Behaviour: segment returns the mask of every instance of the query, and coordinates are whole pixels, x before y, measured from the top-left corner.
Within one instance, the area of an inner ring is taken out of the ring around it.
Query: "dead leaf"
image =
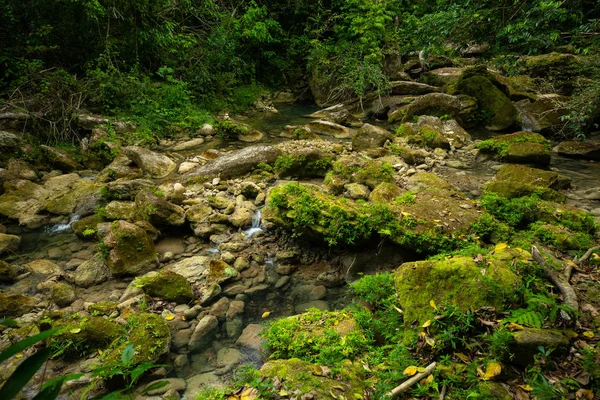
[[[420,382],[420,384],[425,386],[429,386],[429,384],[431,384],[434,378],[433,374],[431,374],[426,378],[422,379]]]
[[[527,385],[518,385],[519,387],[520,388],[528,392],[532,391],[533,389],[530,385],[526,384]]]
[[[426,336],[425,339],[426,343],[432,347],[435,347],[435,341],[434,339],[429,337],[430,336]]]
[[[412,376],[416,374],[418,370],[418,367],[416,366],[408,366],[403,372],[404,375],[407,376]]]
[[[268,318],[270,316],[271,312],[267,311],[263,313],[261,317],[264,319]]]
[[[484,262],[484,258],[482,254],[478,254],[477,256],[473,258],[473,262],[477,263],[482,262]]]
[[[429,303],[430,306],[437,311],[438,309],[436,304],[434,300],[432,298]]]
[[[502,368],[500,363],[494,362],[489,362],[486,367],[486,369],[485,373],[482,378],[485,381],[489,380],[497,376],[502,372]]]
[[[431,324],[431,320],[427,320],[422,326],[424,328],[426,328],[430,326]]]
[[[589,373],[585,371],[582,371],[575,375],[574,379],[582,385],[585,386],[589,384],[590,380],[590,375]]]
[[[170,321],[174,320],[175,316],[171,314],[172,315],[167,315],[165,318],[166,321]]]
[[[454,355],[458,358],[465,363],[471,362],[470,361],[469,357],[462,353],[455,353]]]
[[[501,251],[507,248],[509,246],[505,243],[500,243],[496,245],[494,251],[499,252],[497,251]]]
[[[591,390],[585,389],[579,389],[576,393],[576,398],[581,398],[593,400],[594,398],[594,394]]]

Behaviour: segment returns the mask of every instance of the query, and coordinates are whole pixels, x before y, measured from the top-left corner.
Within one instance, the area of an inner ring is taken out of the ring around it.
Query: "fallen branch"
[[[387,395],[392,398],[396,398],[402,393],[408,390],[412,385],[426,377],[432,373],[437,364],[435,361],[426,367],[425,371],[422,372],[415,375],[398,386],[391,391]]]
[[[581,257],[581,258],[575,261],[577,263],[575,264],[581,265],[586,262],[589,258],[594,252],[595,251],[600,249],[600,246],[596,246],[591,248]]]
[[[447,390],[447,385],[443,385],[440,395],[438,400],[444,400],[445,398],[445,397]]]
[[[572,268],[567,268],[564,274],[560,274],[550,265],[546,261],[539,251],[536,246],[533,246],[532,251],[533,257],[538,264],[543,267],[544,271],[547,276],[558,288],[563,296],[565,304],[575,312],[579,310],[577,296],[569,281]],[[563,310],[561,310],[561,317],[567,321],[571,321],[572,318]]]

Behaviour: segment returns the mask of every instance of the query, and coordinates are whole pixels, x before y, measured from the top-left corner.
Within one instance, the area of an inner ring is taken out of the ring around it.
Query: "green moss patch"
[[[53,356],[67,359],[71,359],[83,357],[89,355],[98,350],[103,350],[109,347],[112,343],[121,338],[125,335],[125,329],[118,324],[108,319],[97,316],[93,316],[82,318],[76,316],[70,318],[58,321],[54,326],[60,328],[60,333],[52,337],[49,343],[55,352]]]
[[[136,280],[136,285],[143,288],[145,293],[153,297],[158,297],[170,302],[184,303],[188,303],[195,297],[191,286],[185,277],[168,270],[161,270],[158,274],[151,276],[145,276]]]

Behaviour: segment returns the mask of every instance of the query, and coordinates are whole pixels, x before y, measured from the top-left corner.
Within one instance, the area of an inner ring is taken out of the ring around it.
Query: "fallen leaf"
[[[430,326],[431,324],[431,320],[427,320],[422,326],[424,328],[426,328]]]
[[[261,317],[264,319],[268,318],[270,316],[271,312],[267,311],[263,313]]]
[[[430,300],[429,305],[434,309],[437,311],[438,309],[436,304],[434,300],[432,300],[434,299]]]
[[[416,366],[408,366],[403,372],[404,375],[407,376],[412,376],[416,374],[418,370],[418,367]]]
[[[454,355],[458,358],[465,363],[471,362],[470,361],[469,357],[462,353],[455,353]]]
[[[16,358],[18,359],[23,357],[23,353],[19,353],[17,354],[16,354],[15,358]]]
[[[81,332],[81,328],[74,328],[70,330],[70,333],[76,334]]]
[[[594,338],[595,335],[594,334],[592,331],[584,331],[582,335],[587,338],[591,339]]]
[[[281,391],[280,389],[279,396],[284,397],[290,396],[289,395],[289,394],[286,390],[282,389]]]
[[[403,310],[402,310],[396,306],[394,306],[395,310],[399,313],[402,314],[404,313]]]
[[[165,320],[170,321],[174,320],[175,316],[173,315],[167,315],[165,318]]]
[[[507,328],[511,331],[523,330],[524,328],[523,326],[515,323],[509,323],[507,326]]]
[[[494,251],[499,252],[497,251],[501,251],[507,248],[509,246],[505,243],[500,243],[496,245]]]
[[[435,340],[427,336],[425,338],[426,343],[432,347],[435,347]]]
[[[486,367],[486,369],[485,373],[482,378],[482,379],[486,381],[491,379],[497,376],[501,373],[502,369],[501,365],[499,363],[493,362],[489,362]]]
[[[576,398],[584,398],[592,400],[594,399],[594,394],[591,390],[585,389],[579,389],[576,393]]]
[[[433,374],[430,374],[428,377],[421,380],[420,383],[421,384],[425,386],[428,386],[432,382],[434,378]]]
[[[518,385],[520,388],[528,392],[532,391],[533,389],[530,385],[526,384],[527,385]]]

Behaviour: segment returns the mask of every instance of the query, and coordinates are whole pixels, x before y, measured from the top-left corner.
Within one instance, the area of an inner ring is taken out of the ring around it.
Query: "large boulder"
[[[426,115],[437,116],[450,116],[455,119],[460,119],[461,105],[461,100],[457,97],[442,93],[432,93],[419,97],[407,106],[398,109],[392,112],[388,116],[389,122],[411,122],[414,116]]]
[[[488,182],[485,188],[485,193],[494,193],[500,197],[513,198],[536,194],[545,200],[560,201],[564,201],[564,196],[558,190],[570,187],[570,179],[553,171],[548,171],[515,164],[508,164],[502,166],[497,173],[494,181]]]
[[[463,310],[470,310],[474,311],[483,306],[492,306],[498,311],[502,311],[515,295],[520,281],[518,276],[511,269],[512,260],[527,260],[532,257],[525,251],[498,246],[497,251],[482,262],[474,261],[472,257],[454,257],[436,261],[428,261],[408,262],[401,265],[395,273],[395,282],[397,297],[403,311],[405,325],[409,326],[417,321],[419,326],[435,316],[435,310],[430,306],[431,299],[437,304],[452,304]]]
[[[488,79],[487,75],[478,69],[467,69],[456,83],[454,89],[459,92],[473,97],[477,99],[480,111],[488,116],[485,127],[490,130],[499,131],[509,128],[515,124],[517,117],[517,111],[515,107],[508,97],[495,85]]]
[[[273,146],[260,145],[245,148],[220,157],[202,166],[196,168],[184,175],[184,178],[191,178],[203,180],[211,179],[217,176],[226,179],[242,175],[254,169],[257,165],[262,163],[267,164],[273,163],[282,153],[277,147]]]
[[[52,166],[64,172],[71,172],[75,171],[80,168],[80,164],[68,153],[66,151],[49,146],[41,145],[40,148],[47,159]]]
[[[152,189],[155,185],[151,180],[145,179],[135,179],[131,180],[125,179],[118,179],[108,183],[104,186],[103,193],[104,197],[110,200],[133,200],[138,192],[144,189]]]
[[[87,260],[80,264],[74,272],[67,275],[67,279],[74,284],[81,287],[88,288],[97,285],[106,281],[111,278],[111,272],[109,268],[101,257],[94,257],[94,258]]]
[[[353,115],[346,109],[344,104],[338,104],[315,112],[309,115],[309,117],[321,120],[324,120],[339,124],[346,126],[357,127],[361,127],[361,121]]]
[[[142,287],[145,293],[153,297],[158,297],[169,302],[175,302],[179,304],[184,303],[188,303],[195,297],[191,286],[185,277],[168,270],[162,270],[158,273],[152,273],[152,272],[145,276],[137,279],[136,286]]]
[[[352,149],[355,151],[360,151],[375,148],[381,148],[389,139],[389,141],[393,140],[393,135],[388,131],[380,127],[374,126],[370,124],[364,124],[358,131],[352,140]]]
[[[306,125],[311,131],[317,134],[328,136],[332,136],[338,139],[342,139],[351,137],[351,133],[349,129],[342,125],[337,124],[333,122],[322,120],[313,121]]]
[[[170,174],[176,167],[176,163],[166,156],[138,146],[129,146],[123,149],[126,155],[141,169],[153,178],[163,178]]]
[[[567,141],[559,143],[553,150],[557,154],[569,157],[600,161],[600,140],[595,140],[573,141]]]
[[[585,72],[586,66],[583,58],[572,54],[567,54],[552,52],[552,53],[528,56],[521,57],[521,72],[534,78],[543,78],[552,84],[559,93],[567,96],[571,95],[576,86],[576,78],[587,73]]]
[[[0,149],[9,150],[15,149],[19,147],[22,141],[21,136],[15,133],[3,130],[0,130]]]
[[[570,99],[564,96],[554,95],[546,95],[533,102],[527,98],[514,104],[518,111],[518,119],[522,128],[536,132],[547,133],[551,133],[564,125],[563,117],[569,113],[564,104]]]
[[[184,224],[185,220],[185,210],[179,206],[168,202],[162,193],[150,190],[142,190],[136,195],[135,202],[139,214],[146,218],[151,224],[158,226],[180,226]]]
[[[511,144],[506,148],[501,158],[507,162],[522,164],[530,164],[549,165],[551,160],[551,152],[547,147],[541,144],[524,142],[526,143],[515,143]]]
[[[115,221],[109,224],[109,228],[102,235],[102,247],[105,252],[107,264],[113,276],[134,275],[140,275],[156,267],[158,261],[153,241],[147,234],[145,230],[134,224],[124,221]]]

